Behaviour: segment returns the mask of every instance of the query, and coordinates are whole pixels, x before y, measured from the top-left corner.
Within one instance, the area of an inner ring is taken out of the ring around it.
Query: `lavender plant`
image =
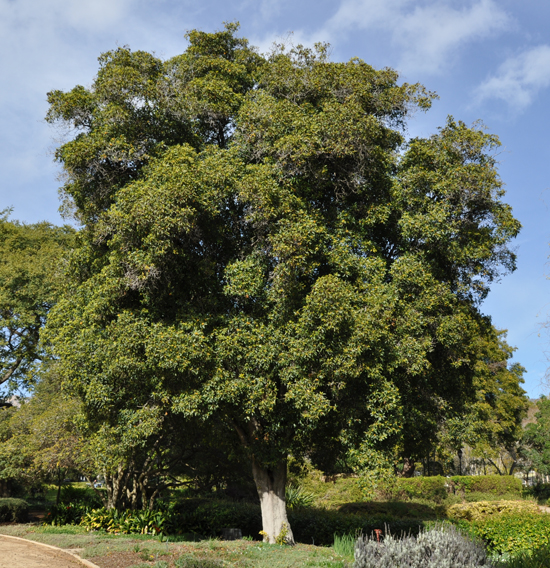
[[[417,537],[409,535],[399,538],[388,533],[381,543],[369,536],[358,538],[355,547],[355,560],[353,568],[469,568],[488,567],[492,566],[482,545],[466,537],[453,526],[440,524],[429,530],[422,531]]]

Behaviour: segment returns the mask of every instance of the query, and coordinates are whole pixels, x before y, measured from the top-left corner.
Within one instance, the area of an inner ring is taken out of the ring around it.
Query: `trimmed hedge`
[[[455,504],[448,508],[447,514],[449,518],[457,520],[479,521],[495,515],[502,514],[514,515],[519,514],[541,515],[540,510],[536,503],[525,501],[482,501],[473,503]]]
[[[403,494],[410,498],[421,498],[434,501],[439,503],[447,497],[448,482],[447,478],[440,476],[435,476],[431,477],[424,477],[402,478],[397,480],[397,492]]]
[[[442,476],[403,478],[397,480],[396,488],[397,496],[401,495],[410,498],[421,498],[440,503],[446,498],[449,493],[483,493],[497,496],[501,495],[512,496],[516,495],[520,497],[522,493],[522,484],[521,480],[513,476],[486,475],[488,476],[455,476],[448,478]]]
[[[28,520],[28,515],[29,505],[25,500],[14,498],[0,498],[0,522],[24,522]]]
[[[460,491],[467,493],[477,492],[482,493],[489,493],[496,495],[514,494],[521,496],[523,488],[521,480],[513,476],[488,475],[484,476],[454,476],[450,478],[450,485],[455,492]]]

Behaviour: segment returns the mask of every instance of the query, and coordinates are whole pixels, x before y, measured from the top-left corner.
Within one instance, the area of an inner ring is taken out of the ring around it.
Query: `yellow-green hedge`
[[[526,501],[480,501],[471,503],[457,504],[453,505],[447,509],[447,516],[451,519],[457,520],[476,521],[483,520],[489,517],[501,514],[540,514],[540,510],[535,503]]]

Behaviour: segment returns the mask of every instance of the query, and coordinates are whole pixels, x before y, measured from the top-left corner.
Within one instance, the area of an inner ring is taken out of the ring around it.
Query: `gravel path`
[[[86,565],[80,561],[69,553],[21,539],[20,541],[12,538],[0,536],[0,568],[82,568]]]

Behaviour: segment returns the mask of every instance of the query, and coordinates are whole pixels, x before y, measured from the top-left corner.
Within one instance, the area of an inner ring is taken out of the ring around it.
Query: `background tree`
[[[442,423],[439,438],[440,447],[451,451],[449,458],[459,457],[459,470],[464,466],[464,473],[468,465],[460,456],[468,445],[470,457],[480,461],[501,475],[511,475],[521,460],[521,449],[523,434],[522,423],[527,414],[529,400],[522,386],[525,369],[518,363],[511,362],[515,350],[505,340],[506,332],[497,330],[491,326],[477,340],[478,357],[475,367],[474,382],[476,397],[466,412],[455,416],[450,416]]]
[[[58,502],[63,479],[77,470],[81,456],[82,441],[76,428],[75,419],[79,406],[79,400],[68,397],[62,392],[60,382],[50,363],[46,370],[42,370],[40,379],[36,384],[31,397],[21,398],[19,406],[4,410],[2,422],[4,426],[0,440],[0,479],[28,487],[34,487],[45,481],[54,482],[58,487],[57,498]]]
[[[54,304],[59,293],[61,285],[60,277],[64,270],[64,259],[73,241],[74,231],[68,227],[55,227],[47,223],[40,223],[30,225],[8,220],[9,210],[5,210],[0,216],[0,385],[9,385],[13,388],[32,384],[36,367],[44,359],[44,353],[39,343],[40,332],[45,323],[48,312]]]
[[[473,396],[474,339],[481,323],[477,305],[500,270],[513,269],[515,257],[506,247],[520,226],[500,199],[502,192],[491,151],[499,143],[495,137],[450,120],[437,136],[404,144],[402,129],[410,110],[429,108],[432,95],[419,85],[398,84],[394,70],[377,71],[357,58],[346,63],[328,62],[325,47],[277,49],[265,59],[258,56],[230,25],[217,34],[190,32],[188,51],[164,64],[143,53],[124,50],[100,58],[101,69],[91,89],[50,94],[50,117],[83,130],[57,152],[69,179],[65,187],[86,225],[86,241],[74,259],[72,289],[49,320],[49,339],[60,359],[63,376],[83,402],[88,415],[109,424],[125,413],[138,424],[140,415],[175,414],[223,424],[234,431],[249,456],[261,504],[264,530],[270,543],[281,535],[294,542],[284,506],[288,456],[306,456],[321,434],[334,452],[351,454],[356,464],[372,463],[384,450],[393,454],[417,392],[431,411]],[[157,133],[155,151],[140,168],[113,183],[101,172],[113,162],[106,149],[112,140],[103,128],[108,118],[115,127],[142,129],[139,122],[112,119],[111,111],[120,101],[139,111],[145,99],[131,89],[145,83],[149,92],[172,95],[144,105],[181,120],[178,132],[194,133],[177,140]],[[118,76],[105,104],[103,77]],[[101,140],[101,150],[88,153],[88,141]],[[87,111],[89,118],[84,125],[79,117]]]
[[[535,422],[526,425],[524,439],[526,446],[525,454],[528,461],[532,464],[532,468],[536,470],[541,475],[547,476],[550,475],[550,399],[543,395],[538,399],[537,404],[538,410],[535,415]]]

